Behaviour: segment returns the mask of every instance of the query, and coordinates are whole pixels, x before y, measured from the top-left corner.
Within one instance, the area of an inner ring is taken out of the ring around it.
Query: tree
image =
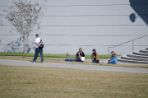
[[[30,1],[23,0],[19,0],[19,1],[13,3],[15,4],[11,7],[7,13],[6,18],[13,27],[15,27],[15,30],[20,33],[22,46],[22,51],[20,52],[26,53],[28,52],[29,46],[29,38],[30,34],[32,31],[34,27],[38,25],[38,20],[41,10],[42,9],[38,3],[33,3]]]

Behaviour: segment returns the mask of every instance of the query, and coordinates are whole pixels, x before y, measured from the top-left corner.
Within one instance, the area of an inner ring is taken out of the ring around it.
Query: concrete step
[[[143,61],[131,60],[121,59],[117,60],[120,62],[129,63],[133,63],[144,64],[148,64],[148,61]]]
[[[148,56],[135,55],[133,53],[132,55],[128,54],[127,57],[140,58],[147,58],[148,60]]]
[[[141,50],[138,52],[143,53],[148,53],[148,50]]]
[[[148,58],[141,58],[129,57],[121,57],[121,59],[130,60],[143,61],[148,61]]]
[[[133,54],[144,56],[148,56],[148,53],[144,53],[138,52],[133,52]]]
[[[139,52],[132,52],[134,53],[130,55],[129,53],[127,56],[123,56],[118,60],[119,62],[130,63],[137,63],[144,64],[148,64],[148,48],[145,49],[147,50],[139,50]]]

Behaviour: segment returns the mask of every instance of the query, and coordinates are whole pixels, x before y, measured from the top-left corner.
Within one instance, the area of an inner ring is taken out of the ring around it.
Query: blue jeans
[[[118,61],[117,58],[110,58],[112,59],[108,60],[108,63],[111,64],[117,64]]]
[[[35,50],[33,62],[35,62],[37,60],[38,56],[38,54],[40,54],[41,62],[45,61],[44,60],[43,55],[43,48],[35,48]]]

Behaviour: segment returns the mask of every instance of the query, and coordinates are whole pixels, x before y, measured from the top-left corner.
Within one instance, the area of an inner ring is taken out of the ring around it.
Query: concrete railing
[[[116,45],[115,45],[108,47],[108,54],[110,54],[110,50],[115,50],[113,49],[124,45],[128,43],[131,43],[132,51],[133,53],[135,49],[135,41],[139,40],[140,39],[144,39],[142,38],[148,37],[148,35],[142,35],[142,36],[135,38],[134,39],[123,42]],[[148,46],[148,45],[144,45],[147,46]],[[136,46],[137,46],[137,45],[136,44]]]

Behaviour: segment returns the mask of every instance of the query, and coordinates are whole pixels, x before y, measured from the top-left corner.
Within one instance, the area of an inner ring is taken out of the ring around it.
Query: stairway
[[[146,50],[140,50],[137,52],[133,52],[133,54],[129,54],[125,56],[121,56],[119,60],[118,59],[119,62],[128,63],[137,63],[144,64],[148,64],[148,48],[144,49]]]

